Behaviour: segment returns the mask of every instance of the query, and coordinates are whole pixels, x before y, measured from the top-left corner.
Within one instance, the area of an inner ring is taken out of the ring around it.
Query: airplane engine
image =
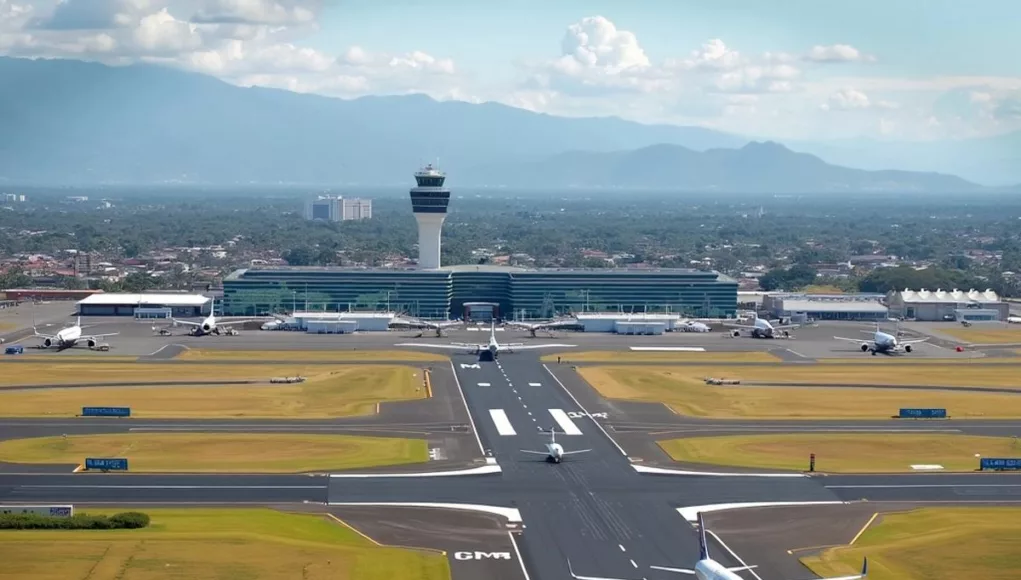
[[[860,350],[863,352],[868,352],[869,348],[869,346],[868,344],[863,342],[860,346]]]
[[[790,335],[789,331],[785,330],[781,332],[783,333],[782,334],[785,338],[789,338],[790,336]]]
[[[45,340],[44,338],[43,345],[44,347],[49,348],[51,347],[53,343],[52,343],[51,339],[47,338]]]
[[[91,349],[96,347],[97,345],[97,341],[93,339],[91,339],[87,341],[87,347]]]
[[[210,325],[208,324],[204,324],[202,327],[203,332],[209,333],[211,329]]]
[[[904,348],[905,352],[910,353],[912,352],[912,346],[910,345],[905,345]]]
[[[731,333],[733,337],[739,337],[740,335],[740,331],[738,330],[733,330]]]

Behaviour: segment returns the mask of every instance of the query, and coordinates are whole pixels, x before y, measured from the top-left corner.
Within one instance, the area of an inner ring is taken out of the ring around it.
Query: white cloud
[[[876,59],[872,56],[863,54],[856,48],[852,46],[844,44],[835,44],[827,46],[818,45],[813,47],[805,56],[806,60],[817,62],[831,63],[842,62],[871,62]]]
[[[824,110],[842,110],[865,109],[872,107],[872,103],[866,94],[858,90],[851,88],[846,88],[834,93],[829,96],[828,102],[820,106]]]
[[[201,48],[204,43],[196,25],[176,19],[167,9],[163,8],[158,12],[143,17],[132,32],[132,38],[136,47],[149,54],[175,54],[197,50]]]
[[[130,26],[137,23],[141,17],[152,12],[153,8],[149,0],[60,0],[49,17],[42,18],[32,24],[36,28],[52,30],[102,30]]]
[[[728,48],[721,39],[711,39],[702,45],[700,49],[692,51],[689,57],[681,60],[669,59],[665,62],[665,67],[686,70],[698,69],[709,70],[733,70],[742,64],[742,57],[739,52]]]
[[[612,22],[601,16],[585,17],[578,22],[569,26],[561,44],[563,58],[574,62],[582,67],[603,69],[609,72],[617,72],[634,67],[646,67],[650,65],[649,60],[632,32],[618,30]]]
[[[314,21],[320,5],[319,0],[211,0],[192,17],[192,21],[199,23],[284,25],[307,24]]]

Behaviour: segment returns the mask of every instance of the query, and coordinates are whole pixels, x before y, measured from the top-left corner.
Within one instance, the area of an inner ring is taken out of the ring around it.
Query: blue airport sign
[[[1021,470],[1021,459],[1017,458],[980,458],[980,470]]]
[[[912,418],[921,419],[934,418],[945,419],[947,416],[947,410],[944,408],[900,408],[898,418]]]
[[[98,416],[109,417],[129,417],[131,413],[129,407],[83,407],[82,410],[81,416],[90,417]]]
[[[124,458],[86,458],[85,463],[85,470],[96,469],[106,471],[114,470],[119,471],[128,471],[128,460]]]

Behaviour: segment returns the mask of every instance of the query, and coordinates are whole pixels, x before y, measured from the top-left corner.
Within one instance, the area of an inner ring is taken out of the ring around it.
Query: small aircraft
[[[546,444],[547,451],[521,450],[521,452],[525,453],[541,455],[546,455],[546,461],[550,463],[559,463],[563,460],[564,456],[590,452],[591,449],[569,451],[565,451],[562,446],[555,441],[555,429],[551,428],[549,431],[551,437],[550,442]]]
[[[871,345],[866,341],[851,338],[839,337],[833,337],[842,341],[859,343],[861,352],[870,352],[874,356],[878,353],[890,354],[902,351],[908,353],[912,352],[912,345],[928,341],[928,338],[913,340],[898,341],[896,336],[881,331],[877,323],[874,333],[873,341]]]
[[[752,326],[728,323],[724,323],[724,326],[735,329],[731,331],[732,336],[739,337],[742,329],[748,331],[751,338],[764,338],[771,339],[779,336],[790,337],[789,330],[799,327],[796,325],[787,325],[773,326],[768,320],[756,317]],[[778,336],[777,332],[781,332]]]
[[[565,318],[539,322],[507,321],[505,325],[529,331],[531,337],[536,339],[536,332],[544,330],[549,331],[558,328],[572,327],[578,325],[578,321],[573,318]]]
[[[554,343],[532,344],[515,343],[502,345],[497,342],[495,334],[496,329],[495,322],[492,322],[490,338],[488,344],[478,344],[456,343],[446,344],[424,343],[399,343],[394,346],[410,347],[439,348],[454,350],[466,350],[472,354],[478,354],[480,362],[494,362],[498,357],[500,352],[506,352],[511,353],[523,350],[531,350],[545,348],[570,348],[576,345]]]
[[[693,569],[674,568],[657,566],[650,566],[652,569],[695,576],[696,580],[743,580],[736,572],[757,568],[754,566],[727,567],[714,560],[710,557],[706,540],[706,530],[702,514],[697,513],[699,540],[699,559]],[[868,562],[866,557],[863,562],[861,573],[857,575],[825,578],[821,580],[859,580],[867,577]],[[572,576],[577,579],[583,578],[574,575],[572,570]]]
[[[91,335],[83,335],[82,329],[87,327],[82,327],[80,321],[80,316],[78,316],[74,325],[59,330],[56,334],[50,335],[40,333],[33,327],[34,335],[43,339],[42,348],[50,348],[55,346],[60,350],[73,347],[77,345],[79,341],[84,341],[89,348],[95,348],[98,344],[98,339],[105,337],[117,335],[119,333],[114,333]]]

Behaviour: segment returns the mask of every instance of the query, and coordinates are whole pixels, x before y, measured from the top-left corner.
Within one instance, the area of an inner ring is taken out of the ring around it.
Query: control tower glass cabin
[[[450,192],[444,185],[446,175],[430,164],[415,173],[417,185],[409,191],[415,217],[418,224],[419,236],[419,252],[418,265],[420,269],[435,269],[440,267],[441,239],[442,226],[446,216]]]

